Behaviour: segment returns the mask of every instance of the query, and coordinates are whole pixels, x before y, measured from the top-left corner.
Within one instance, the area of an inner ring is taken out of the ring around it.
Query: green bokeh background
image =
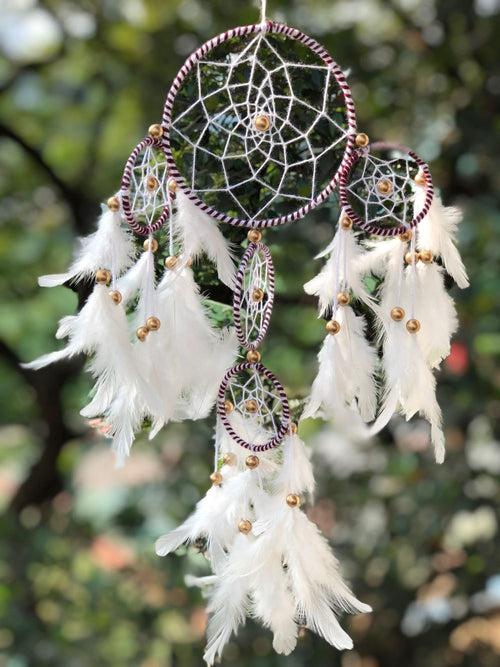
[[[201,665],[205,618],[199,592],[184,587],[183,575],[207,571],[205,558],[191,550],[162,560],[153,556],[153,539],[186,517],[206,487],[211,463],[211,422],[170,426],[151,444],[139,438],[128,466],[115,472],[108,447],[77,415],[90,385],[77,364],[33,375],[20,370],[18,364],[52,348],[56,321],[76,308],[77,297],[67,289],[42,290],[36,287],[36,276],[65,268],[76,236],[90,231],[101,200],[117,189],[123,163],[149,124],[159,119],[168,86],[189,51],[224,29],[256,20],[257,10],[250,2],[147,0],[3,0],[0,4],[0,267],[1,276],[0,337],[1,416],[0,439],[0,667],[188,667]],[[350,76],[360,127],[372,137],[406,142],[431,163],[434,179],[446,201],[458,204],[466,211],[459,242],[473,282],[464,293],[453,287],[462,324],[450,358],[439,375],[439,395],[445,415],[448,457],[442,468],[434,465],[421,424],[396,423],[370,448],[348,447],[327,428],[305,423],[302,436],[314,446],[318,485],[316,504],[307,511],[331,540],[359,597],[373,605],[373,615],[344,620],[355,641],[355,650],[342,655],[307,632],[292,657],[274,656],[269,633],[250,623],[227,648],[223,664],[261,667],[314,665],[341,667],[493,667],[500,662],[500,559],[498,534],[500,486],[499,399],[500,374],[498,201],[500,140],[498,46],[500,3],[496,0],[270,0],[269,14],[309,33],[325,45]],[[324,331],[301,287],[319,268],[312,258],[331,238],[337,207],[334,199],[303,221],[267,234],[276,262],[278,295],[264,358],[296,399],[303,397],[314,374],[316,352]]]

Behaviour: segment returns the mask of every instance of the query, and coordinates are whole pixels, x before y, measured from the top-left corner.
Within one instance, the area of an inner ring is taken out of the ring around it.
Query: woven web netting
[[[343,159],[347,138],[347,124],[344,97],[331,69],[314,53],[301,43],[280,35],[261,33],[256,36],[235,37],[214,48],[204,60],[198,61],[183,83],[175,99],[171,129],[171,148],[179,170],[188,185],[205,203],[230,216],[252,220],[283,216],[311,202],[331,181]]]
[[[240,324],[242,336],[247,346],[260,344],[266,332],[272,304],[274,288],[274,282],[270,274],[269,261],[263,251],[257,249],[250,259],[244,274],[242,288],[242,294],[240,308]]]
[[[166,160],[163,150],[154,146],[146,146],[138,156],[131,170],[130,177],[129,196],[131,210],[136,221],[144,225],[152,225],[160,216],[168,201],[168,180]]]
[[[415,177],[419,170],[419,166],[410,156],[380,157],[365,152],[355,164],[349,177],[349,181],[346,188],[350,204],[355,212],[365,221],[383,228],[410,224],[414,217],[415,183]]]
[[[258,428],[264,430],[271,438],[277,434],[282,424],[282,402],[273,384],[256,369],[250,369],[234,375],[230,381],[226,391],[226,397],[234,406],[235,410],[245,417]]]

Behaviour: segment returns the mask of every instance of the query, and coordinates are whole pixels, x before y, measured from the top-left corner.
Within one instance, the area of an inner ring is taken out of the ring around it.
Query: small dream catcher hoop
[[[334,237],[320,257],[327,258],[321,272],[304,286],[306,293],[318,296],[320,318],[326,320],[324,341],[318,356],[318,371],[299,419],[322,416],[346,438],[365,439],[379,432],[396,412],[409,419],[417,413],[428,421],[437,462],[444,459],[444,437],[433,372],[449,353],[451,337],[458,325],[454,303],[443,286],[446,273],[462,288],[469,286],[467,275],[454,241],[461,212],[444,206],[434,191],[429,168],[414,152],[385,142],[371,144],[367,134],[357,133],[354,107],[344,74],[321,45],[295,28],[266,20],[264,2],[261,23],[229,30],[204,44],[184,63],[167,96],[162,124],[153,124],[128,158],[119,192],[108,200],[94,234],[82,239],[68,272],[40,277],[39,282],[44,288],[94,279],[93,289],[79,314],[61,319],[56,337],[68,340],[66,347],[27,364],[34,370],[85,352],[95,382],[90,402],[80,413],[110,438],[119,463],[123,465],[137,433],[147,426],[151,440],[167,422],[206,418],[216,406],[214,465],[210,488],[185,523],[156,541],[156,552],[164,557],[185,543],[201,545],[214,574],[188,581],[203,588],[210,600],[205,661],[211,666],[249,614],[273,632],[273,649],[287,656],[296,646],[301,626],[309,628],[338,649],[352,649],[352,641],[339,624],[337,614],[370,612],[370,606],[359,601],[342,579],[338,563],[320,532],[299,507],[313,498],[314,478],[309,454],[297,431],[284,386],[262,362],[260,349],[269,327],[275,295],[275,277],[271,251],[263,241],[262,229],[298,220],[339,190],[340,214]],[[193,273],[193,265],[203,255],[215,265],[219,279],[233,291],[233,324],[225,329],[214,324]],[[250,229],[238,269],[235,265],[238,253],[225,239],[215,220]],[[374,340],[368,336],[367,312],[378,333]],[[365,277],[375,277],[380,289],[370,293]],[[133,234],[145,238],[139,257]]]

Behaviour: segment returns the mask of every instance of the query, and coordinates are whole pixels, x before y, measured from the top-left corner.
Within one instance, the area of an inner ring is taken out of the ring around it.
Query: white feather
[[[419,225],[418,232],[418,248],[429,250],[436,256],[440,256],[447,272],[461,289],[467,288],[470,284],[465,267],[456,246],[457,228],[463,217],[461,210],[456,207],[445,207],[436,193],[429,211]],[[417,188],[415,206],[421,206],[425,191],[423,188]]]
[[[376,352],[366,339],[364,333],[366,324],[363,316],[356,316],[351,307],[347,306],[338,309],[335,317],[342,327],[337,335],[327,335],[318,356],[319,370],[312,387],[310,397],[304,409],[302,419],[322,414],[329,418],[350,422],[354,410],[358,411],[364,422],[373,419],[376,408],[377,391],[374,376],[378,360]],[[346,413],[346,407],[351,409]]]
[[[444,282],[443,269],[435,263],[425,264],[419,262],[416,267],[417,274],[415,294],[415,311],[421,324],[421,329],[417,336],[418,344],[430,368],[439,368],[440,362],[450,354],[450,339],[459,326],[454,301],[445,289]],[[413,268],[409,267],[405,270],[408,274]]]
[[[133,238],[129,232],[121,227],[121,221],[120,214],[111,211],[103,206],[101,215],[98,221],[96,232],[86,237],[79,239],[79,245],[72,263],[67,272],[60,274],[54,274],[41,276],[38,281],[41,287],[52,287],[61,285],[70,280],[78,281],[94,274],[99,268],[105,268],[112,271],[115,277],[119,275],[131,265],[135,254]]]
[[[315,483],[309,452],[307,451],[304,443],[297,434],[286,436],[282,444],[283,452],[283,461],[282,466],[275,481],[274,487],[278,491],[282,491],[291,492],[299,494],[304,493],[312,497],[314,493]]]
[[[126,306],[132,299],[136,297],[142,286],[145,282],[146,276],[150,270],[151,257],[152,253],[148,251],[142,253],[138,261],[129,268],[127,272],[122,275],[116,282],[116,288],[122,296],[122,303]]]
[[[304,285],[304,289],[307,294],[318,296],[320,309],[320,314],[324,314],[336,300],[336,296],[343,284],[352,290],[357,297],[370,306],[374,306],[374,301],[367,291],[363,283],[362,275],[357,269],[357,262],[362,253],[355,236],[351,230],[344,230],[340,226],[329,246],[321,253],[316,258],[329,256],[325,265],[319,274]]]
[[[177,397],[173,415],[175,419],[206,417],[215,402],[218,387],[227,369],[232,363],[236,354],[236,344],[233,332],[218,332],[211,326],[191,270],[185,266],[177,270],[167,272],[157,288],[156,307],[158,316],[162,323],[161,328],[148,338],[154,339],[160,353],[156,358],[164,358],[166,363],[157,365],[158,383],[162,386],[172,386]],[[172,417],[171,405],[165,405],[165,414],[159,415],[152,436],[158,431],[162,424]]]
[[[400,249],[395,251],[389,260],[385,280],[382,287],[381,306],[380,336],[383,341],[383,365],[385,389],[380,413],[371,428],[371,434],[378,433],[389,421],[393,414],[399,411],[408,419],[418,412],[428,420],[431,426],[431,439],[435,452],[436,462],[441,463],[444,459],[444,438],[441,427],[442,415],[435,394],[436,382],[422,351],[418,338],[421,333],[411,334],[406,330],[405,323],[393,321],[390,316],[391,308],[397,305],[404,309],[407,318],[412,317],[412,304],[418,291],[418,283],[419,271],[416,266],[410,266],[404,272],[403,267],[405,249],[404,244],[400,244]]]
[[[230,245],[223,236],[214,220],[193,203],[189,199],[184,193],[178,191],[177,200],[177,214],[175,218],[175,223],[182,240],[184,254],[195,259],[204,253],[216,265],[219,278],[222,282],[232,288],[234,284],[235,268],[233,251]]]

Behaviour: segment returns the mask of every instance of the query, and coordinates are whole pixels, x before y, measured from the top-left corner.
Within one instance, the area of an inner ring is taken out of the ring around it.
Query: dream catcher
[[[437,461],[444,459],[444,440],[433,372],[449,352],[450,337],[458,326],[454,306],[444,287],[445,273],[466,288],[467,276],[454,242],[460,212],[444,207],[434,192],[429,167],[411,150],[385,143],[371,144],[366,134],[357,132],[354,106],[344,74],[321,45],[295,28],[265,20],[265,6],[261,23],[230,30],[202,45],[182,66],[168,94],[161,125],[153,125],[127,161],[120,189],[105,205],[95,233],[82,241],[68,273],[41,277],[42,287],[86,281],[94,287],[79,314],[62,318],[56,336],[68,340],[66,347],[29,364],[34,369],[83,353],[90,356],[89,370],[96,379],[90,403],[81,411],[107,434],[122,464],[138,431],[149,423],[151,439],[168,421],[205,418],[216,405],[215,460],[211,487],[184,524],[157,541],[156,552],[164,557],[185,543],[202,544],[214,574],[186,582],[201,587],[209,599],[206,662],[211,666],[249,614],[273,632],[275,651],[288,655],[295,647],[300,626],[308,627],[339,649],[352,648],[352,641],[338,623],[338,612],[367,613],[371,607],[357,600],[341,577],[337,560],[300,506],[312,498],[314,482],[309,455],[291,418],[287,395],[278,378],[262,363],[261,350],[270,322],[275,295],[274,264],[262,230],[302,218],[337,190],[342,210],[332,243],[319,256],[328,258],[320,273],[304,289],[318,297],[320,317],[326,319],[326,335],[319,357],[319,369],[301,418],[322,416],[358,439],[368,437],[383,428],[394,414],[421,415],[429,422]],[[213,326],[191,268],[202,254],[215,264],[220,280],[233,290],[233,325],[225,331]],[[246,248],[236,268],[235,251],[224,238],[216,221],[248,229]],[[376,340],[367,339],[366,313],[371,312],[377,323]],[[137,258],[133,234],[144,237],[143,253]],[[369,275],[376,278],[380,289],[370,292],[364,279]]]

